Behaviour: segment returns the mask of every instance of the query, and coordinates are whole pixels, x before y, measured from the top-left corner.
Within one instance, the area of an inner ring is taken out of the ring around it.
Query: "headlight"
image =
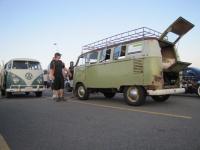
[[[14,77],[13,80],[14,84],[15,84],[19,83],[20,79],[16,77]]]
[[[41,84],[43,80],[40,78],[36,80],[38,81],[37,82],[40,84]]]

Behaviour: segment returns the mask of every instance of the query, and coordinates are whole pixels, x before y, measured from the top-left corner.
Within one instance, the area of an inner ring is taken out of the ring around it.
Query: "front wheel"
[[[76,92],[75,90],[77,97],[81,100],[87,100],[89,97],[89,92],[88,91],[83,84],[78,84],[76,88]]]
[[[30,93],[31,92],[25,92],[25,94],[27,97]]]
[[[139,86],[129,86],[131,87],[126,87],[124,91],[124,97],[127,104],[135,106],[139,106],[144,104],[146,99],[146,92],[144,88]]]
[[[200,95],[200,84],[197,89],[197,92],[196,92],[199,97]]]
[[[10,98],[12,95],[12,93],[10,92],[5,92],[5,96],[6,98]]]
[[[1,96],[5,96],[5,90],[1,90]]]
[[[41,97],[42,96],[42,92],[35,92],[36,97]]]
[[[167,100],[170,96],[171,95],[160,95],[156,96],[152,96],[153,100],[157,102],[163,102]]]

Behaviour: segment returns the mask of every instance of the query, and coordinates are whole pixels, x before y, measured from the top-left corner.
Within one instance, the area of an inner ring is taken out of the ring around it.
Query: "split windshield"
[[[13,65],[12,68],[15,69],[25,69],[36,70],[40,70],[41,68],[40,63],[39,62],[29,61],[13,61]]]

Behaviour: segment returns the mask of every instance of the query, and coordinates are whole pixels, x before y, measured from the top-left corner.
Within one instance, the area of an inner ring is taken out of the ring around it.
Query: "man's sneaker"
[[[60,98],[56,98],[56,102],[62,101],[60,99]]]
[[[54,95],[53,95],[52,99],[55,101],[58,101],[58,97]]]
[[[66,101],[67,99],[63,97],[58,98],[62,101]]]

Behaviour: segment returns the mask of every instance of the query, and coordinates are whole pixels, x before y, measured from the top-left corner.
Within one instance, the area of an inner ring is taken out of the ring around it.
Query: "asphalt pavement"
[[[18,95],[8,99],[4,98],[0,98],[0,132],[1,133],[11,150],[200,150],[200,98],[192,95],[187,96],[183,95],[172,96],[168,101],[161,103],[154,102],[149,96],[144,106],[136,107],[126,105],[121,94],[119,94],[112,99],[107,99],[101,94],[93,94],[89,100],[85,101],[80,101],[73,97],[71,93],[66,93],[67,101],[65,102],[54,102],[51,97],[51,93],[48,89],[41,98],[37,98],[33,95],[26,96],[24,95]]]

